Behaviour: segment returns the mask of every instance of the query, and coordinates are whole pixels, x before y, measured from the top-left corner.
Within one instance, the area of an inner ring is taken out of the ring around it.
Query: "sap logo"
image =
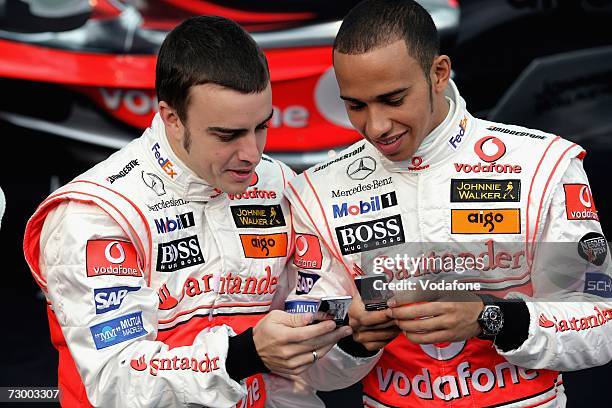
[[[369,201],[359,201],[359,204],[350,205],[346,202],[339,205],[333,204],[333,218],[339,218],[350,215],[358,215],[377,211],[397,205],[397,199],[395,191],[377,196],[370,197]]]
[[[102,314],[119,308],[123,300],[129,292],[137,291],[141,288],[139,287],[120,286],[110,288],[94,289],[94,298],[96,309],[96,314]]]
[[[320,278],[320,276],[316,274],[304,272],[302,271],[298,271],[297,284],[296,291],[296,295],[304,295],[309,293]]]
[[[150,148],[153,152],[158,164],[167,175],[173,179],[179,175],[175,169],[175,168],[173,163],[168,159],[163,157],[166,156],[167,158],[167,155],[163,153],[162,149],[159,144],[160,143],[156,143]]]
[[[169,219],[168,217],[155,220],[156,229],[159,234],[162,234],[195,226],[194,216],[192,212],[183,214],[177,215],[175,219]]]
[[[160,243],[158,246],[157,269],[160,272],[171,272],[192,266],[205,263],[197,236],[196,235],[164,243]]]
[[[336,228],[336,234],[343,255],[348,255],[354,253],[369,251],[375,249],[396,245],[405,242],[403,227],[400,215],[393,216],[366,222],[351,224]]]

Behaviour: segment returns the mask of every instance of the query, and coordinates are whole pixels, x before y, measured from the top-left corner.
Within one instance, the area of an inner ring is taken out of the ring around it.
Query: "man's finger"
[[[383,330],[371,331],[366,331],[358,333],[354,336],[356,341],[361,343],[376,342],[386,342],[396,337],[402,332],[397,328]]]
[[[435,302],[430,303],[423,303],[404,305],[387,309],[386,311],[387,317],[398,320],[403,320],[416,319],[440,315],[441,311],[439,305]]]
[[[404,332],[404,334],[412,343],[419,344],[433,344],[447,342],[452,342],[456,341],[456,336],[452,331],[448,330],[442,330],[426,333],[412,333]]]
[[[364,312],[359,315],[359,322],[361,326],[374,326],[382,324],[389,322],[390,319],[384,309],[380,311],[376,311]]]
[[[403,331],[411,333],[415,333],[430,332],[442,330],[449,328],[448,319],[443,315],[425,319],[403,320],[397,320],[397,326]]]

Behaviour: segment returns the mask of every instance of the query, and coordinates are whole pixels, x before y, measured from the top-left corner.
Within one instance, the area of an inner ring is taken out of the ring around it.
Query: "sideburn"
[[[191,139],[191,135],[188,128],[185,125],[185,127],[182,144],[184,149],[188,154],[190,151]],[[430,90],[430,97],[431,95],[431,88]]]

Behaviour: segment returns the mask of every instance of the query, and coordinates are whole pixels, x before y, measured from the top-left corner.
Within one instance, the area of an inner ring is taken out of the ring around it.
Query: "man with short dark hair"
[[[51,338],[59,353],[59,386],[62,406],[157,406],[264,406],[268,386],[263,382],[262,373],[299,374],[328,353],[339,339],[352,333],[349,327],[336,329],[333,320],[310,325],[311,316],[268,310],[281,308],[291,280],[284,272],[292,234],[290,209],[281,192],[294,173],[282,163],[262,155],[272,111],[270,80],[265,56],[249,35],[234,22],[218,17],[192,17],[169,33],[161,48],[157,65],[157,88],[160,110],[141,137],[46,198],[28,223],[23,247],[34,277],[48,298]],[[335,360],[331,352],[323,362]]]
[[[580,146],[548,133],[473,118],[450,77],[451,67],[449,56],[439,54],[437,32],[430,15],[413,0],[365,0],[348,13],[335,40],[333,61],[340,92],[352,124],[366,139],[291,180],[285,193],[292,204],[296,237],[294,264],[300,266],[299,275],[315,284],[297,286],[296,295],[315,298],[354,292],[353,275],[375,270],[377,264],[392,284],[404,284],[405,290],[396,290],[387,310],[367,312],[356,295],[349,312],[354,340],[362,344],[362,356],[384,348],[381,358],[363,382],[364,404],[369,407],[474,406],[564,406],[566,399],[559,371],[577,370],[607,363],[612,357],[612,305],[610,259],[582,163],[585,153]],[[451,264],[449,269],[428,264],[434,260],[481,260],[462,273]],[[454,285],[480,285],[480,293],[453,290]],[[421,285],[440,284],[438,291],[423,291]],[[409,255],[414,263],[403,261],[401,255]]]

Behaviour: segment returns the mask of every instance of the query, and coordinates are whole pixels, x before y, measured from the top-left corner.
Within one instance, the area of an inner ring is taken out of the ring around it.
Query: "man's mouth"
[[[381,152],[386,155],[391,155],[396,154],[399,149],[401,145],[403,137],[407,134],[407,131],[397,135],[376,140],[375,142]]]
[[[231,174],[235,181],[240,182],[250,181],[252,177],[253,171],[252,167],[251,169],[230,169],[227,171]]]

